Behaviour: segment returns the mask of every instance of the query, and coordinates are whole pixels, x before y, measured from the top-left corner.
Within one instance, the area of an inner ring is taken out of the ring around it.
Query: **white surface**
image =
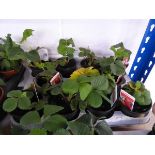
[[[108,119],[106,119],[106,121],[111,127],[115,127],[119,126],[120,128],[120,126],[135,125],[148,123],[150,119],[150,115],[145,116],[147,117],[135,118],[124,115],[121,111],[115,111],[114,115],[110,118]]]
[[[36,31],[34,31],[34,36],[29,39],[23,45],[24,48],[27,49],[38,46],[44,46],[48,48],[50,53],[53,55],[57,54],[56,49],[58,42],[59,38],[68,38],[72,37],[74,40],[77,47],[81,46],[85,47],[89,47],[94,50],[97,55],[103,54],[107,55],[111,55],[113,53],[109,49],[111,45],[115,44],[121,41],[123,41],[126,47],[130,49],[133,53],[131,59],[133,59],[135,54],[136,53],[142,38],[148,22],[148,20],[102,20],[97,19],[91,20],[84,20],[77,20],[0,20],[0,36],[6,36],[7,33],[11,33],[13,38],[18,42],[21,38],[23,30],[27,28],[31,28]]]

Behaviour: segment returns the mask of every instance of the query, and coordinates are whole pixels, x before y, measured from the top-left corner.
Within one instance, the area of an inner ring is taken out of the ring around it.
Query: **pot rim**
[[[20,64],[19,62],[20,66],[18,70],[15,69],[7,70],[2,71],[4,70],[0,70],[0,73],[3,74],[10,72],[16,72],[16,73],[20,71],[23,65],[21,61]]]
[[[4,95],[4,90],[1,86],[0,89],[0,93],[1,93],[0,97],[0,101],[3,99]]]
[[[120,111],[125,115],[130,117],[137,118],[143,118],[149,115],[152,105],[152,101],[150,105],[150,106],[147,111],[142,112],[132,111],[130,110],[122,104],[120,102],[121,106],[120,104],[121,108]]]

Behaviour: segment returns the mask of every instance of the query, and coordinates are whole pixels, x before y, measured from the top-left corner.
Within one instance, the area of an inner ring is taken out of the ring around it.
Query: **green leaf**
[[[55,130],[57,131],[53,134],[56,135],[70,135],[70,132],[66,129],[60,128],[62,129]]]
[[[121,42],[117,44],[112,46],[111,47],[110,49],[115,53],[115,57],[118,59],[123,60],[123,58],[130,58],[131,52],[131,51],[125,48],[122,42]]]
[[[17,98],[22,96],[22,91],[18,90],[12,90],[14,91],[10,91],[7,95],[7,97],[17,97]]]
[[[9,98],[5,100],[3,104],[3,110],[7,112],[11,112],[16,109],[17,105],[17,99],[13,98]]]
[[[135,91],[134,95],[133,95],[135,98],[136,102],[138,102],[138,104],[143,106],[144,105],[150,105],[152,101],[151,100],[150,92],[147,90],[143,90],[145,91]]]
[[[89,126],[90,128],[92,125],[92,116],[89,114],[85,114],[83,115],[79,118],[75,121],[77,121],[85,124]]]
[[[47,133],[45,129],[32,129],[29,134],[30,135],[47,135]]]
[[[22,110],[27,110],[31,108],[31,102],[29,98],[27,97],[22,97],[18,99],[18,107]]]
[[[26,91],[26,96],[31,99],[34,95],[34,92],[30,91]]]
[[[108,89],[108,79],[103,75],[98,76],[94,77],[92,81],[91,82],[93,88],[100,90],[104,90]]]
[[[83,101],[79,101],[78,106],[79,104],[79,108],[82,112],[83,111],[87,108],[87,100]]]
[[[38,112],[36,111],[31,111],[27,113],[23,116],[22,117],[20,120],[20,124],[24,126],[31,125],[32,124],[36,124],[40,122],[40,117]]]
[[[54,62],[49,61],[51,62],[45,62],[45,68],[48,70],[55,70],[56,66],[56,63]]]
[[[59,129],[68,127],[67,126],[67,122],[66,118],[62,117],[64,116],[58,115],[53,115],[55,116],[50,116],[43,124],[44,128],[49,131],[51,132],[55,132]]]
[[[92,86],[91,85],[87,83],[83,83],[82,85],[81,83],[79,89],[80,93],[80,97],[82,101],[84,101],[92,90]]]
[[[102,104],[102,98],[97,92],[93,91],[88,95],[87,100],[88,103],[91,107],[95,108],[99,108]]]
[[[95,127],[95,131],[96,131],[98,135],[112,135],[113,134],[111,129],[107,123],[103,120],[103,121],[98,123]]]
[[[77,79],[77,81],[81,84],[82,83],[91,82],[91,81],[93,77],[89,77],[82,75],[80,75]]]
[[[1,70],[9,70],[11,67],[10,61],[6,60],[7,59],[3,59],[1,62],[1,64],[0,65],[2,66],[0,66]]]
[[[76,47],[75,46],[74,42],[72,38],[71,38],[67,40],[67,45],[69,45],[67,46],[72,45],[72,47]]]
[[[26,59],[26,53],[19,47],[15,47],[11,48],[8,52],[9,61],[10,60],[21,60]]]
[[[67,47],[66,50],[67,56],[71,58],[73,58],[73,56],[75,49],[70,47]]]
[[[62,91],[60,87],[59,86],[55,86],[57,87],[52,88],[51,93],[51,95],[58,95],[62,93]]]
[[[46,101],[42,100],[39,100],[39,101],[34,104],[35,103],[33,103],[35,106],[35,110],[38,110],[36,111],[43,109],[45,104],[46,104]]]
[[[22,43],[27,40],[27,38],[31,36],[33,31],[35,30],[29,29],[25,29],[23,33],[23,36],[20,42],[21,43]]]
[[[65,109],[63,107],[55,105],[44,105],[44,116],[48,116],[56,113],[62,110],[63,109]]]
[[[11,34],[7,34],[6,39],[5,41],[4,39],[4,45],[6,52],[8,52],[10,48],[11,49],[13,46],[13,42],[11,38]]]
[[[110,65],[111,70],[113,74],[119,76],[124,74],[125,72],[125,68],[123,64],[120,60],[116,60],[115,62]]]
[[[5,84],[5,83],[1,78],[0,80],[0,86],[4,86]]]
[[[105,92],[100,92],[102,93],[96,92],[102,96],[102,98],[103,98],[112,105],[115,104],[103,93]]]
[[[141,84],[142,85],[140,81],[137,81],[135,84],[137,90],[141,88]]]
[[[68,79],[67,80],[63,82],[62,87],[63,92],[67,94],[71,94],[72,95],[78,92],[79,86],[78,82],[76,80],[72,80]]]
[[[38,50],[32,50],[26,53],[27,57],[31,62],[35,62],[40,61],[40,57],[37,51]]]
[[[90,127],[89,128],[86,124],[76,121],[74,122],[70,122],[68,127],[72,134],[75,135],[92,135],[93,133],[93,132]]]
[[[104,57],[99,60],[99,64],[102,65],[100,66],[104,68],[108,66],[114,62],[114,57],[112,56],[108,57]]]
[[[75,50],[73,47],[75,46],[72,38],[69,39],[67,40],[68,39],[64,40],[66,39],[61,39],[59,40],[59,44],[57,49],[59,53],[60,54],[66,57],[66,56],[70,58],[74,57],[73,56],[73,54]]]

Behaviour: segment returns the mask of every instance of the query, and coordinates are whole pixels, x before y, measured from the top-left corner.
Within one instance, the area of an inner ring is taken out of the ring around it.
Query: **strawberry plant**
[[[84,48],[80,47],[79,50],[80,50],[79,57],[83,57],[84,58],[82,62],[81,63],[84,61],[86,61],[87,64],[85,64],[88,68],[88,66],[92,66],[95,62],[96,57],[94,52],[89,49]]]
[[[122,62],[122,61],[116,59],[115,57],[112,56],[108,57],[104,57],[99,60],[99,63],[101,67],[100,70],[102,75],[102,73],[106,74],[110,74],[115,77],[117,77],[125,74],[125,67]]]
[[[63,56],[62,59],[58,60],[58,63],[59,61],[61,65],[64,65],[68,63],[70,59],[71,60],[73,58],[75,50],[74,46],[75,48],[75,46],[74,42],[72,38],[68,39],[61,39],[59,40],[59,44],[57,48],[59,54],[61,54]]]
[[[85,103],[90,106],[96,108],[100,107],[102,104],[102,98],[106,100],[108,103],[112,105],[113,104],[111,100],[106,96],[111,93],[112,93],[112,91],[115,87],[115,81],[112,76],[108,75],[99,75],[97,76],[89,76],[91,77],[85,76],[81,76],[74,80],[68,79],[62,83],[62,89],[65,94],[68,94],[68,98],[71,100],[73,97],[78,95],[79,93],[79,97],[82,102],[78,102],[81,104]]]
[[[121,42],[117,44],[112,46],[111,47],[110,49],[114,52],[115,56],[116,59],[124,61],[122,60],[126,58],[129,60],[130,59],[131,51],[125,48],[123,43]]]
[[[135,82],[136,83],[132,82],[129,82],[128,85],[124,86],[123,89],[125,90],[134,97],[135,97],[136,102],[140,105],[142,106],[149,105],[150,105],[152,101],[151,100],[150,92],[146,89],[143,83],[139,81]]]
[[[5,37],[7,38],[0,38],[1,41],[0,46],[0,70],[4,71],[9,70],[14,70],[12,69],[18,70],[22,60],[27,60],[36,61],[38,58],[38,54],[36,50],[32,50],[26,53],[21,47],[19,43],[14,42],[11,37],[11,34],[9,34]],[[32,30],[30,29],[26,29],[23,33],[23,37],[21,42],[25,41],[25,40],[33,34],[28,32]]]
[[[34,127],[35,128],[37,128],[38,125],[44,128],[44,130],[52,132],[55,132],[60,126],[61,128],[63,127],[66,120],[63,116],[58,115],[57,112],[61,111],[63,108],[63,107],[55,105],[48,104],[45,98],[44,99],[42,98],[36,97],[37,94],[33,91],[27,90],[28,91],[12,90],[14,91],[10,91],[7,95],[7,99],[4,101],[3,106],[3,110],[7,112],[11,113],[16,116],[17,114],[16,108],[17,109],[24,111],[26,111],[20,116],[19,122],[21,126],[22,127],[32,130],[31,132],[35,133]],[[40,110],[43,111],[43,114],[40,113]],[[41,130],[40,128],[39,132]],[[38,131],[37,129],[36,133]]]

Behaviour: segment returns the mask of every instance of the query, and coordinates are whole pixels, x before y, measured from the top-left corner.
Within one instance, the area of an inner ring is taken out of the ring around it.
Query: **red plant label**
[[[120,94],[121,103],[125,106],[132,111],[133,110],[134,102],[135,102],[135,98],[131,95],[125,91],[121,89]]]
[[[51,85],[59,84],[62,80],[62,79],[61,75],[58,71],[51,79],[50,81]]]

